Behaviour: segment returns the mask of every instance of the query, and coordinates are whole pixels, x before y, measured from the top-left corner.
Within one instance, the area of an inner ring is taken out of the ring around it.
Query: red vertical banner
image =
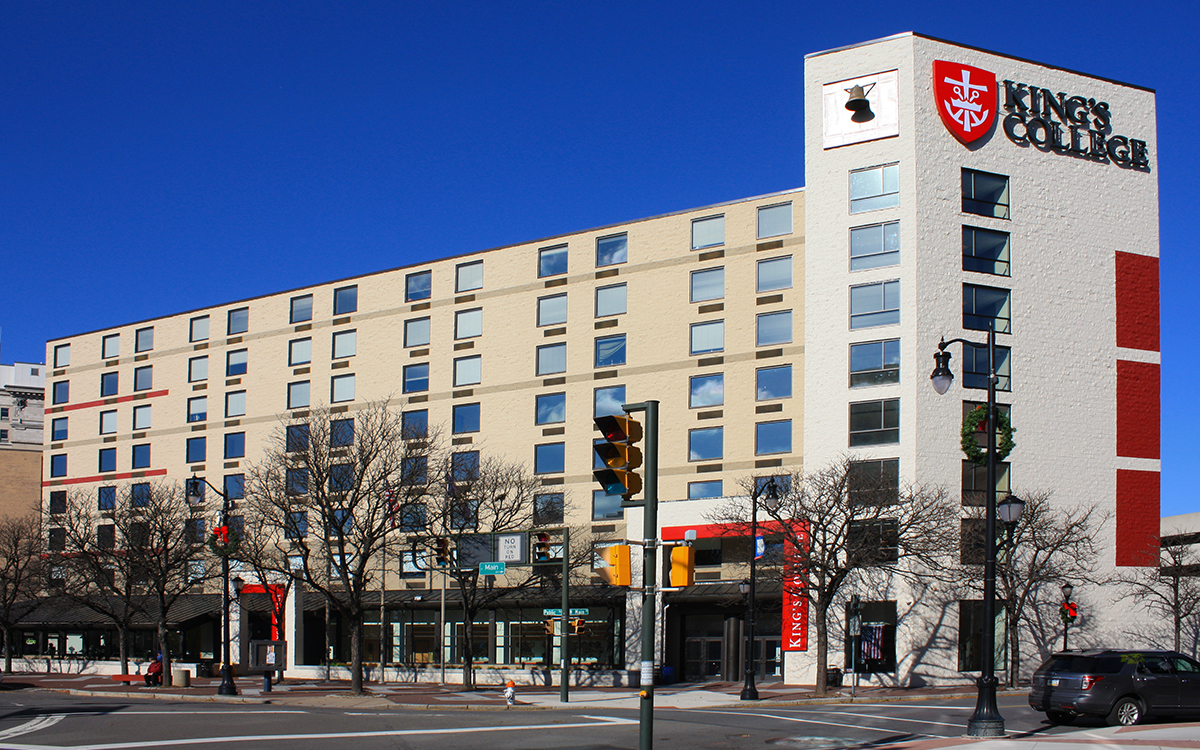
[[[1159,559],[1160,507],[1160,472],[1117,469],[1115,562],[1116,566],[1157,566]]]
[[[790,535],[785,538],[784,546],[785,564],[783,586],[782,611],[782,651],[806,651],[808,646],[808,601],[801,562],[802,558],[797,552]],[[799,536],[807,540],[806,523]]]

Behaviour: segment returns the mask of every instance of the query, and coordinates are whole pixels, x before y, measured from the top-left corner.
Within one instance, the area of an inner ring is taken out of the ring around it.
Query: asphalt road
[[[462,748],[603,750],[638,747],[639,728],[637,711],[591,707],[545,710],[444,711],[399,709],[380,711],[347,711],[334,709],[106,699],[49,693],[19,693],[0,696],[0,748],[48,750],[52,749],[180,747],[260,748],[288,750],[350,746],[356,750],[390,749],[445,750]],[[962,736],[974,703],[971,699],[906,701],[893,703],[792,706],[751,705],[699,710],[659,709],[655,715],[654,748],[805,748],[809,750],[857,747],[909,740]],[[1042,737],[1071,730],[1049,725],[1020,699],[1003,700],[1000,707],[1010,732],[1035,732]]]

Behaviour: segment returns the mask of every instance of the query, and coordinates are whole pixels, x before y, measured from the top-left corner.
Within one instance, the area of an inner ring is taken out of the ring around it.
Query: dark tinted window
[[[1100,674],[1117,674],[1121,672],[1125,664],[1120,656],[1104,656],[1100,657],[1080,656],[1064,656],[1050,658],[1040,671],[1047,672],[1053,671],[1058,672]]]

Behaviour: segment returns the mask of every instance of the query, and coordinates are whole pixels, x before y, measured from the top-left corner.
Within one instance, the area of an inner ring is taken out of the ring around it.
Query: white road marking
[[[125,748],[146,748],[225,743],[257,743],[283,741],[350,739],[372,737],[389,737],[497,732],[502,731],[525,731],[543,729],[592,728],[608,726],[638,725],[638,720],[604,717],[580,716],[593,721],[582,723],[470,727],[418,730],[390,730],[301,734],[246,735],[232,736],[194,737],[180,739],[64,746],[56,745],[40,745],[4,744],[5,750],[117,750]]]
[[[897,732],[894,728],[875,727],[852,723],[814,720],[783,715],[734,711],[702,710],[701,713],[710,713],[747,716],[755,716],[783,721],[849,728],[856,728],[891,733]],[[943,735],[915,734],[914,737],[920,737],[941,738]]]
[[[975,706],[948,706],[926,705],[904,703],[902,704],[898,703],[871,704],[869,703],[855,703],[849,704],[858,707],[894,708],[901,704],[906,709],[942,710],[965,711],[975,711]]]
[[[963,727],[964,725],[960,723],[953,723],[907,718],[887,715],[864,713],[860,713],[849,711],[822,711],[819,713],[827,713],[839,716],[852,716],[866,718],[871,718],[888,721],[901,721],[951,727]],[[812,708],[807,710],[796,710],[799,712],[805,713],[812,712]],[[788,710],[786,709],[776,709],[779,710]],[[856,724],[852,726],[860,726]]]
[[[13,737],[21,736],[27,734],[52,726],[62,720],[63,715],[48,715],[46,716],[40,716],[29,721],[6,730],[0,731],[0,741]]]

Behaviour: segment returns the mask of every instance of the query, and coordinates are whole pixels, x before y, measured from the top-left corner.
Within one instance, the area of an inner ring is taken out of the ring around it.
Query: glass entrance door
[[[691,681],[713,681],[722,679],[721,671],[723,658],[723,639],[719,637],[693,637],[685,639],[684,647],[684,680]]]

